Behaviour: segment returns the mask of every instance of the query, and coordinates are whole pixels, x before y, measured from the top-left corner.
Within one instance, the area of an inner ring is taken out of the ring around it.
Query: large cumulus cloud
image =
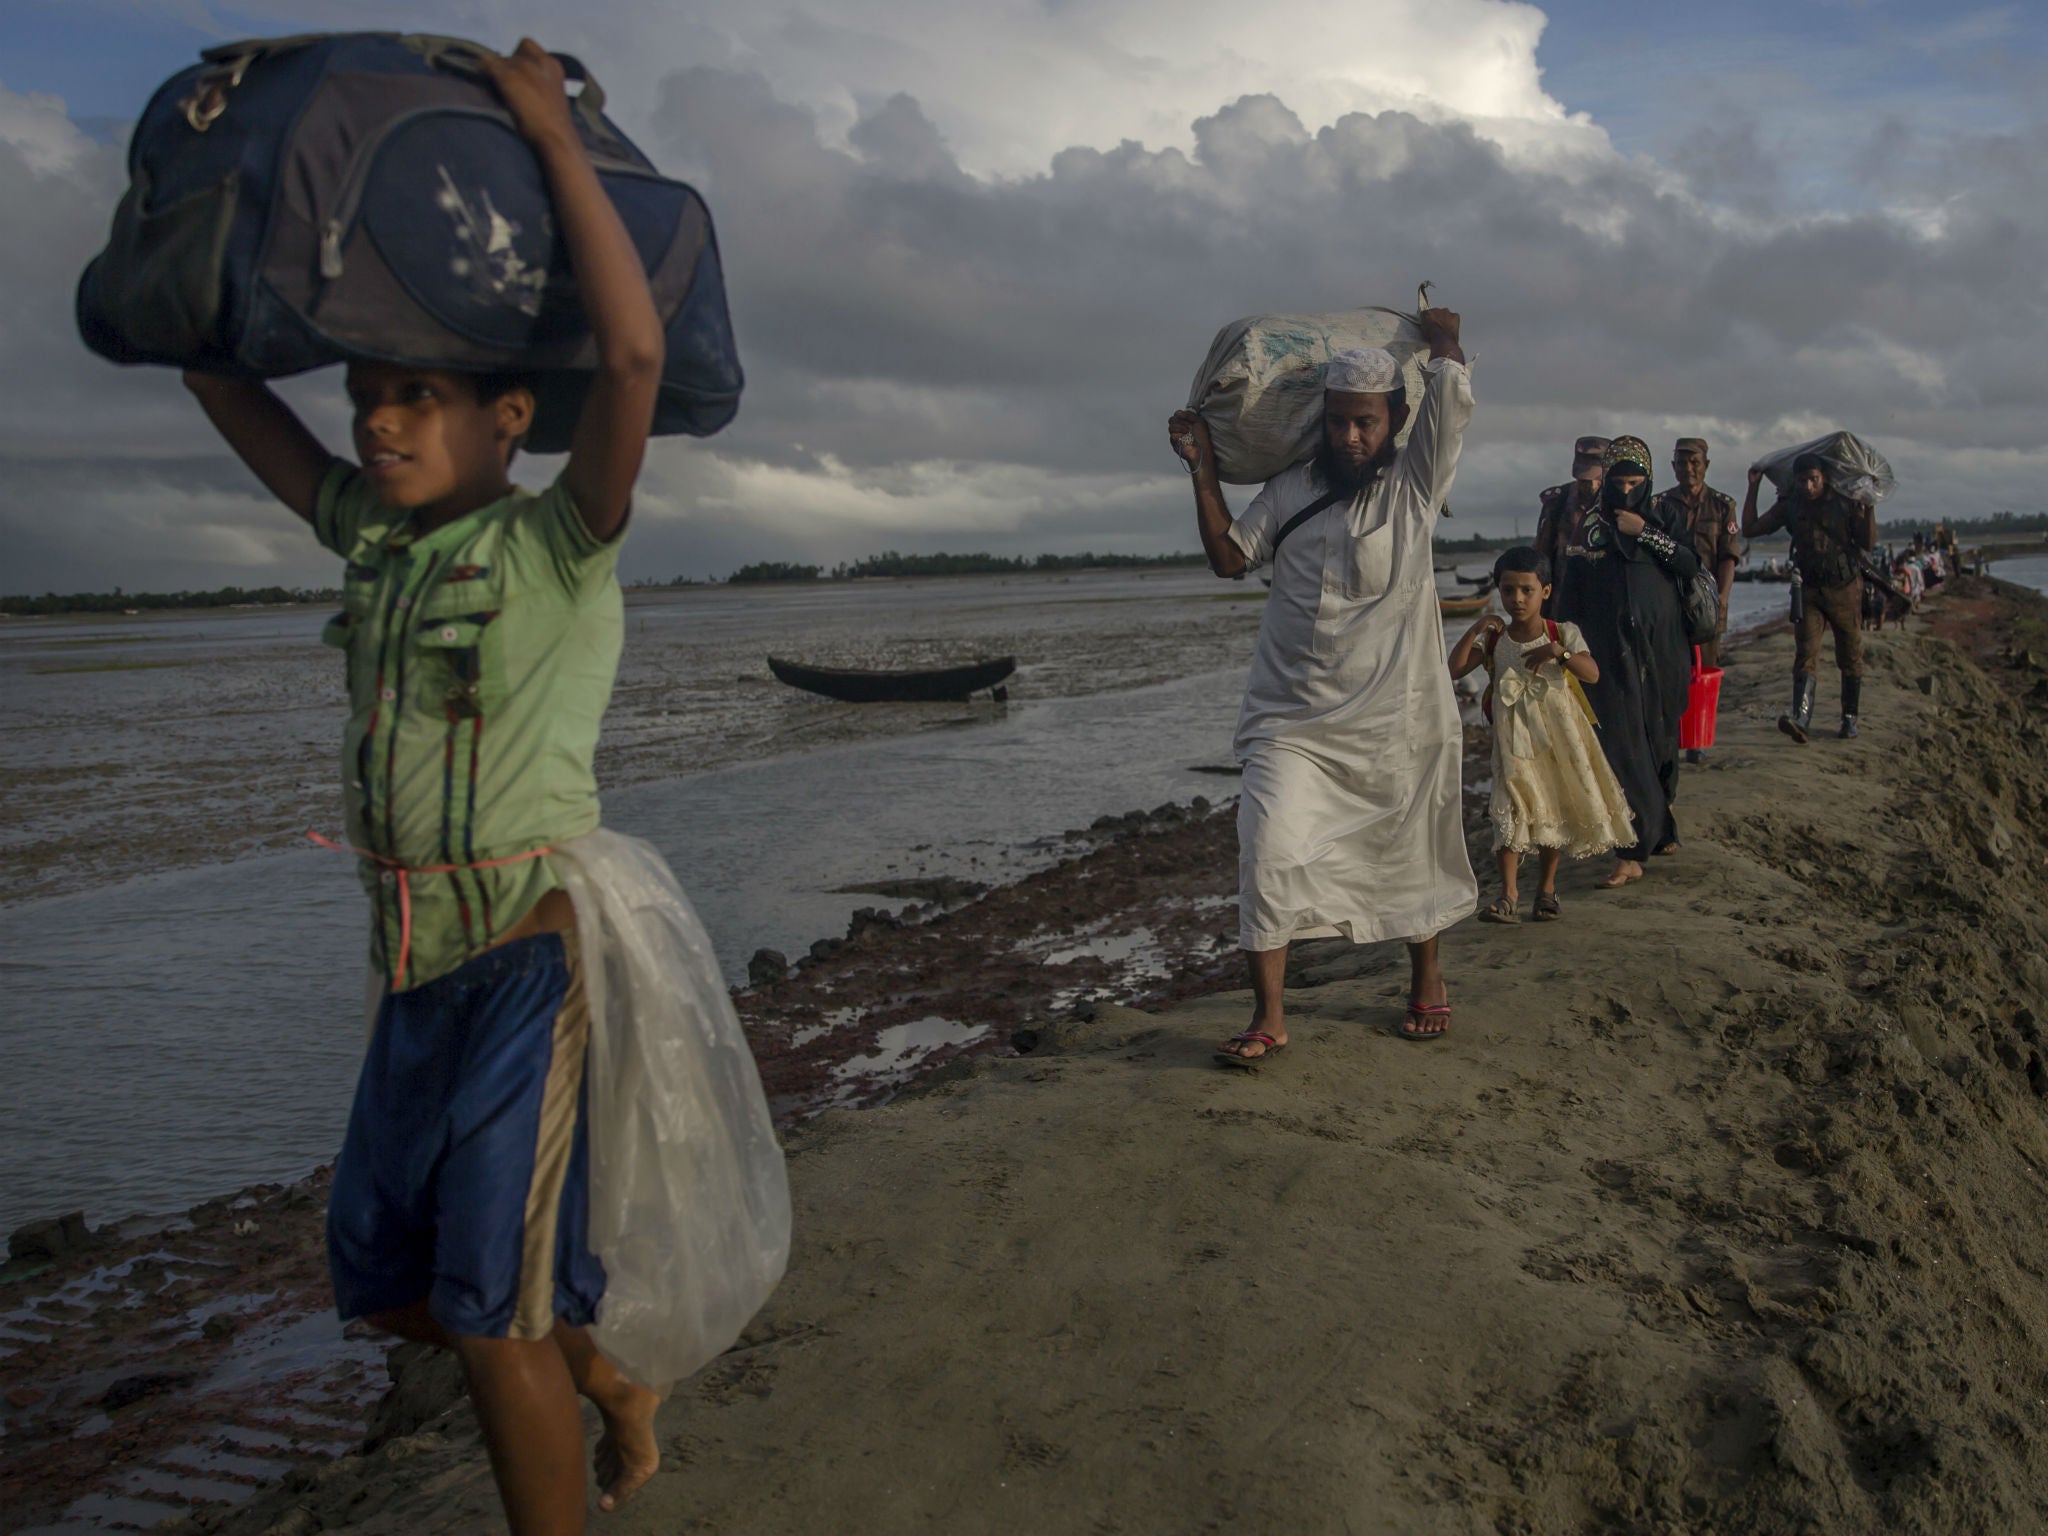
[[[782,55],[764,59],[735,24],[698,51],[723,61],[671,71],[641,92],[631,125],[662,164],[702,183],[717,215],[751,387],[738,424],[712,443],[658,443],[650,461],[628,572],[705,574],[759,556],[834,559],[883,547],[1164,549],[1192,544],[1185,490],[1160,430],[1216,326],[1240,312],[1408,302],[1422,277],[1466,315],[1481,402],[1455,502],[1467,526],[1503,532],[1562,467],[1562,445],[1582,429],[1708,434],[1724,486],[1757,450],[1839,422],[1878,439],[1902,471],[1898,512],[2039,506],[2041,400],[2044,131],[2033,125],[1914,145],[1911,185],[1875,179],[1848,211],[1785,204],[1756,172],[1763,151],[1736,133],[1664,162],[1615,154],[1592,127],[1562,140],[1503,132],[1501,122],[1561,123],[1519,64],[1494,85],[1490,114],[1419,101],[1323,118],[1272,90],[1235,98],[1148,142],[1077,139],[1028,170],[994,170],[958,146],[966,105],[937,110],[911,90],[864,90],[841,104]],[[69,284],[100,238],[120,180],[118,156],[75,131],[56,102],[0,94],[0,191],[15,214],[0,232],[0,534],[12,551],[4,587],[319,579],[325,564],[216,450],[174,384],[86,359],[69,330]],[[325,431],[339,429],[331,384],[299,391]],[[861,79],[887,81],[887,60],[863,59]]]
[[[1988,507],[2035,494],[2042,296],[2014,249],[2042,249],[2033,156],[2023,135],[1981,140],[1951,151],[1970,184],[1938,210],[1763,217],[1701,199],[1663,167],[1619,158],[1532,168],[1463,123],[1429,123],[1402,112],[1348,116],[1314,134],[1276,97],[1247,97],[1195,124],[1193,150],[1068,149],[1042,175],[992,182],[964,175],[913,101],[882,102],[836,150],[810,114],[778,99],[756,75],[695,69],[669,81],[652,126],[665,155],[691,164],[723,208],[749,346],[770,404],[746,416],[722,452],[808,471],[816,482],[916,500],[899,479],[903,465],[958,460],[963,483],[1013,474],[1125,477],[1131,490],[1105,524],[1124,538],[1169,537],[1184,493],[1159,479],[1158,421],[1181,394],[1211,324],[1241,311],[1404,301],[1422,276],[1467,312],[1483,404],[1458,501],[1474,518],[1500,528],[1559,464],[1559,445],[1584,428],[1712,436],[1727,480],[1760,448],[1839,422],[1864,430],[1893,450],[1910,482],[1898,505]],[[664,453],[660,473],[688,479],[681,454]]]

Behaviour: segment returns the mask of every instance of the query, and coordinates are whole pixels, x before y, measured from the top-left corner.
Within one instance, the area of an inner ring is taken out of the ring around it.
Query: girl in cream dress
[[[1484,664],[1491,677],[1486,700],[1494,731],[1491,815],[1504,894],[1481,913],[1482,920],[1511,924],[1520,921],[1518,879],[1521,855],[1534,851],[1540,856],[1540,883],[1533,916],[1543,922],[1561,916],[1554,885],[1562,853],[1582,858],[1631,845],[1636,839],[1627,799],[1608,764],[1581,684],[1598,682],[1599,670],[1576,625],[1544,620],[1541,607],[1551,591],[1546,559],[1532,547],[1506,551],[1495,564],[1495,581],[1505,616],[1490,614],[1479,619],[1451,651],[1450,670],[1455,679]]]

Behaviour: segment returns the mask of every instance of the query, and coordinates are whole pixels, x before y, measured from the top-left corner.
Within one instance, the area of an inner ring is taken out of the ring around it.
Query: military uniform
[[[1593,508],[1580,508],[1574,505],[1577,488],[1575,480],[1545,489],[1539,496],[1539,511],[1534,546],[1548,560],[1553,584],[1562,581],[1567,552],[1581,545],[1581,531],[1585,519],[1597,506],[1597,496]],[[1542,605],[1545,618],[1552,616],[1557,594],[1553,590],[1553,596]]]
[[[1597,483],[1591,503],[1584,508],[1575,504],[1578,481],[1574,479],[1545,489],[1539,494],[1539,510],[1534,545],[1551,563],[1553,582],[1561,576],[1563,560],[1568,550],[1579,543],[1579,534],[1587,515],[1598,507]],[[1609,445],[1609,439],[1595,436],[1582,436],[1574,441],[1574,476],[1583,464],[1596,464]]]
[[[1803,605],[1797,627],[1793,709],[1779,724],[1797,739],[1805,740],[1804,726],[1810,717],[1823,636],[1832,629],[1835,655],[1842,682],[1842,736],[1854,737],[1859,709],[1862,662],[1861,609],[1864,559],[1870,548],[1870,507],[1829,488],[1817,502],[1808,502],[1795,493],[1784,496],[1754,525],[1759,536],[1785,528],[1791,533],[1794,563],[1802,583]]]
[[[1574,481],[1544,489],[1539,496],[1539,510],[1533,544],[1552,563],[1553,577],[1562,549],[1559,539],[1564,518],[1570,507],[1569,499],[1575,487]]]
[[[1703,487],[1698,500],[1689,500],[1681,489],[1675,487],[1660,494],[1655,503],[1667,526],[1681,527],[1689,533],[1699,561],[1719,585],[1720,563],[1740,559],[1741,540],[1734,499],[1710,487]],[[1714,641],[1700,646],[1700,664],[1706,668],[1719,667],[1720,634],[1725,632],[1725,611]]]

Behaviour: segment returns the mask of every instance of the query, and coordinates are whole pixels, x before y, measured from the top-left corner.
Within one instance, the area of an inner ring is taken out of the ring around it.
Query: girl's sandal
[[[1503,897],[1497,899],[1480,913],[1480,921],[1501,924],[1519,924],[1518,901]]]
[[[1555,892],[1541,892],[1536,898],[1533,911],[1534,921],[1555,921],[1561,918],[1560,904]]]

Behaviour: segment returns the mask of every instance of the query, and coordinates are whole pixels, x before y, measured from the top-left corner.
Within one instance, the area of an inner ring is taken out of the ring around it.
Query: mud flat
[[[968,1055],[879,1108],[822,1114],[789,1134],[799,1239],[787,1281],[738,1346],[677,1391],[661,1417],[666,1469],[607,1529],[623,1532],[1128,1531],[1835,1533],[2029,1531],[2048,1526],[2047,1070],[2041,1037],[2048,986],[2048,646],[2007,643],[2044,625],[2048,602],[1998,583],[1969,581],[1929,607],[1931,622],[1871,638],[1863,739],[1793,748],[1773,728],[1790,672],[1789,639],[1767,634],[1735,656],[1712,765],[1687,771],[1679,806],[1686,847],[1619,894],[1594,891],[1597,866],[1567,872],[1562,924],[1456,928],[1445,940],[1457,1020],[1446,1040],[1418,1046],[1394,1036],[1405,972],[1398,950],[1319,946],[1299,956],[1289,1051],[1255,1074],[1215,1069],[1210,1046],[1245,1017],[1242,992],[1046,1019],[1027,1054]],[[202,1511],[185,1530],[385,1533],[503,1530],[475,1427],[444,1360],[404,1353],[373,1451],[302,1467],[237,1511]]]

